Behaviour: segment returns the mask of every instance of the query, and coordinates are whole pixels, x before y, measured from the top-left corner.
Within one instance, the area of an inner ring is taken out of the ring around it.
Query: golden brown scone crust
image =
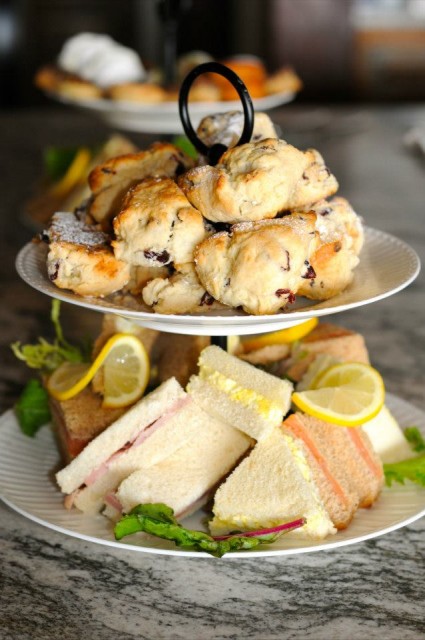
[[[121,289],[128,282],[130,275],[130,266],[115,258],[107,235],[80,221],[71,213],[57,213],[53,216],[51,225],[47,233],[49,240],[49,250],[47,258],[47,270],[49,279],[59,288],[68,289],[81,296],[90,296],[103,297]]]
[[[223,308],[206,291],[200,282],[197,276],[194,263],[188,263],[180,266],[179,270],[167,278],[157,278],[149,282],[143,290],[143,301],[157,313],[170,314],[201,313],[205,313],[212,309]]]
[[[230,233],[222,232],[208,238],[198,246],[195,252],[196,271],[203,286],[213,297],[222,303],[234,307],[242,306],[245,311],[252,314],[273,314],[283,309],[294,300],[303,278],[310,278],[308,256],[316,235],[314,214],[305,214],[292,214],[276,220],[242,224],[232,227]]]
[[[113,225],[115,238],[112,243],[116,257],[133,265],[150,266],[162,266],[173,263],[177,265],[193,261],[194,247],[206,237],[207,229],[201,214],[191,206],[183,193],[171,178],[147,178],[130,189],[125,199],[120,213],[114,218]]]
[[[338,187],[337,181],[324,164],[323,159],[317,151],[313,150],[302,152],[284,141],[275,139],[266,139],[232,148],[225,152],[216,167],[208,166],[198,167],[188,171],[179,178],[178,182],[189,200],[210,221],[233,223],[245,221],[254,221],[273,218],[281,211],[298,209],[334,194]]]
[[[309,257],[309,261],[315,276],[303,281],[298,293],[312,299],[328,299],[343,291],[352,282],[355,267],[359,264],[359,254],[363,245],[364,237],[362,222],[345,198],[337,197],[328,202],[322,201],[313,206],[312,210],[316,215],[316,228],[318,232],[315,243]]]
[[[155,176],[163,176],[174,177],[180,172],[190,167],[193,163],[180,149],[169,143],[158,142],[153,144],[146,150],[138,153],[122,155],[111,159],[93,169],[89,176],[89,185],[92,192],[92,197],[89,207],[89,212],[96,221],[101,222],[103,226],[107,227],[111,220],[120,210],[124,196],[131,186],[136,184],[146,177]]]

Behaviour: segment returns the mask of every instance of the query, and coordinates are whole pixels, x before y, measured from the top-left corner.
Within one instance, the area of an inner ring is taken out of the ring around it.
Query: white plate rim
[[[309,543],[296,547],[275,549],[273,544],[264,546],[259,549],[232,552],[224,556],[225,560],[238,559],[247,559],[263,557],[279,557],[333,549],[355,544],[378,537],[382,536],[413,523],[425,515],[425,490],[408,482],[404,485],[394,485],[390,488],[385,487],[383,493],[390,495],[393,502],[398,504],[398,499],[407,490],[418,496],[418,504],[420,508],[409,516],[380,528],[368,530],[362,534],[341,539],[341,535],[347,536],[347,530],[316,544]],[[181,557],[212,558],[210,554],[198,551],[185,550],[174,546],[170,542],[170,548],[159,548],[147,545],[133,544],[126,541],[117,541],[105,539],[75,531],[48,521],[36,515],[29,512],[4,494],[5,489],[0,486],[0,499],[13,510],[24,517],[45,527],[68,536],[90,542],[127,551],[131,551]],[[425,413],[411,404],[392,394],[387,393],[386,404],[404,427],[414,423],[425,436]],[[8,410],[0,419],[0,440],[6,426],[19,429],[12,410]],[[367,509],[360,509],[354,518],[365,520],[371,511]],[[2,457],[0,447],[0,468],[6,464]],[[379,501],[381,497],[371,509],[379,509]],[[407,425],[402,423],[407,419],[406,414],[409,418]]]
[[[98,298],[85,298],[58,288],[49,281],[43,266],[38,266],[39,272],[35,274],[27,272],[26,263],[31,259],[40,261],[47,249],[45,244],[26,243],[18,253],[15,264],[17,272],[26,283],[44,294],[75,305],[104,313],[114,313],[146,327],[163,331],[196,335],[216,335],[249,334],[275,330],[300,323],[312,317],[321,317],[355,308],[381,300],[402,290],[415,280],[420,271],[421,265],[419,256],[411,246],[393,235],[365,226],[365,242],[360,258],[360,263],[355,272],[354,282],[343,292],[330,300],[319,301],[298,311],[289,309],[286,313],[270,315],[236,315],[236,311],[231,315],[194,315],[157,314],[153,312],[133,310]],[[393,251],[392,262],[396,262],[393,256],[403,257],[407,265],[404,272],[390,287],[379,289],[372,295],[345,303],[341,303],[341,299],[352,293],[356,286],[356,277],[360,277],[361,270],[377,243]]]

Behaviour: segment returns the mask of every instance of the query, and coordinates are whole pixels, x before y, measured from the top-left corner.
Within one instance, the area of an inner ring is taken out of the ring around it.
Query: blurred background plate
[[[142,133],[179,134],[183,133],[183,128],[180,120],[177,101],[160,103],[146,104],[114,101],[105,99],[80,101],[72,100],[56,94],[47,94],[52,98],[64,104],[75,107],[96,116],[108,125],[122,130]],[[190,104],[189,111],[193,128],[197,127],[202,118],[215,113],[237,110],[241,110],[241,101],[223,101],[221,102],[195,102]],[[296,94],[291,92],[284,92],[253,100],[254,110],[259,111],[266,111],[290,102],[294,99]]]

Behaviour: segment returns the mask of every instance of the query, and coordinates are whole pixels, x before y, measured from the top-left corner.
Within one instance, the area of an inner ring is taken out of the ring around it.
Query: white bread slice
[[[173,508],[177,517],[187,516],[207,502],[211,491],[238,462],[252,444],[252,440],[243,433],[219,420],[209,417],[204,422],[197,436],[164,461],[147,469],[136,471],[121,483],[116,495],[124,512],[128,512],[138,504],[162,502]]]
[[[306,517],[306,524],[288,535],[309,539],[322,539],[336,532],[313,480],[312,474],[302,449],[294,438],[284,432],[280,427],[276,427],[267,437],[258,442],[252,451],[231,474],[219,488],[215,495],[213,508],[214,518],[209,524],[212,535],[224,535],[236,530],[243,531],[254,530],[271,527],[303,517]]]
[[[199,374],[190,378],[187,390],[204,409],[216,417],[225,421],[257,440],[268,436],[275,427],[279,425],[290,407],[292,384],[262,371],[213,345],[202,350],[199,360]]]
[[[180,477],[174,479],[176,487],[187,484],[185,463],[201,464],[206,464],[206,477],[216,469],[220,470],[227,465],[236,462],[251,444],[250,439],[230,426],[211,417],[188,396],[187,401],[182,408],[164,421],[163,425],[138,446],[131,447],[112,458],[107,467],[96,477],[94,482],[78,491],[72,501],[74,506],[86,513],[97,513],[103,508],[105,495],[116,490],[120,483],[137,470],[143,469],[142,475],[149,472],[150,467],[164,461],[164,465],[168,464],[168,458],[183,447],[186,451],[186,459],[180,465],[179,471]],[[158,482],[170,482],[168,476]],[[198,487],[192,487],[196,493]],[[211,449],[207,450],[210,443]],[[157,472],[152,472],[154,477]]]
[[[105,462],[109,460],[111,456],[131,442],[143,431],[169,411],[171,411],[187,398],[187,394],[174,378],[170,379],[144,397],[104,431],[88,444],[78,456],[67,466],[56,474],[56,479],[63,493],[71,493],[80,487],[95,469]],[[172,452],[168,450],[163,456],[160,451],[158,453],[164,457]],[[171,440],[172,450],[175,450],[174,440]],[[149,439],[154,438],[154,433]]]

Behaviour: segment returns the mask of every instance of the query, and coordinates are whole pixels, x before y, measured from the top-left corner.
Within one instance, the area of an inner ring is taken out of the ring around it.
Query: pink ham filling
[[[112,462],[116,461],[121,456],[125,454],[130,448],[139,446],[150,436],[168,421],[173,416],[184,407],[191,402],[191,398],[188,396],[178,400],[177,400],[175,404],[162,416],[150,425],[138,431],[130,441],[123,447],[112,455],[105,461],[101,463],[98,467],[93,470],[85,480],[83,484],[89,486],[93,484],[107,472]]]
[[[183,518],[188,515],[189,515],[205,504],[212,490],[207,490],[203,495],[196,499],[190,504],[185,507],[179,514],[175,514],[176,518]],[[115,492],[111,492],[104,497],[105,503],[109,505],[119,513],[122,514],[123,512],[123,507]]]

